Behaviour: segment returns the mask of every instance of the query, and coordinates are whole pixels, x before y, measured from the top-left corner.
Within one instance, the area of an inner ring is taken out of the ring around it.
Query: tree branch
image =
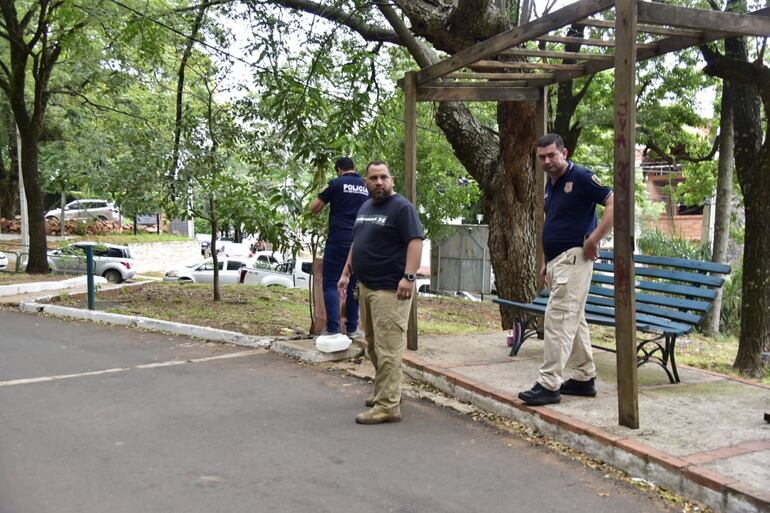
[[[343,25],[348,27],[359,34],[366,40],[374,42],[388,42],[398,44],[398,36],[392,31],[367,23],[360,17],[351,12],[335,7],[322,4],[308,0],[273,0],[270,3],[315,15],[335,23]],[[252,0],[248,0],[247,3],[251,9],[256,9],[259,3]]]

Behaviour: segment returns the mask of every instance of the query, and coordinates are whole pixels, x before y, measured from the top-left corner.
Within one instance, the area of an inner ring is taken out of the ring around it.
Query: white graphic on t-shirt
[[[359,194],[368,196],[368,191],[364,185],[343,184],[343,192],[353,194]]]
[[[387,219],[387,215],[360,215],[356,218],[355,225],[364,224],[377,224],[382,226],[386,225]]]

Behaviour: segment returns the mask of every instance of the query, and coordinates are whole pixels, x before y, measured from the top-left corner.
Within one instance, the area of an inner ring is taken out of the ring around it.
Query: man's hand
[[[583,254],[586,260],[596,260],[599,255],[599,241],[594,239],[594,237],[590,236],[584,241],[583,248]]]
[[[350,280],[350,276],[343,273],[340,278],[337,285],[338,292],[339,296],[342,300],[346,300],[347,290]]]
[[[405,300],[411,298],[415,283],[410,281],[403,277],[399,282],[397,292],[397,298],[400,300]]]
[[[547,271],[547,266],[544,262],[543,264],[540,271],[540,277],[542,280],[545,286],[551,286],[548,282]]]

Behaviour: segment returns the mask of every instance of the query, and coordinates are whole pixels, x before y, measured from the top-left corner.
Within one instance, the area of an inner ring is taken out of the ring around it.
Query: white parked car
[[[240,275],[240,282],[249,285],[272,286],[280,286],[288,288],[308,288],[310,281],[310,274],[312,270],[312,262],[301,262],[297,266],[292,259],[286,262],[278,265],[273,269],[268,269],[249,267],[242,269]]]
[[[64,214],[65,220],[91,220],[118,221],[120,216],[118,209],[113,203],[106,200],[94,199],[84,199],[72,201],[65,206]],[[49,211],[45,214],[45,219],[54,219],[59,220],[61,213],[61,208],[56,208]]]
[[[213,283],[214,271],[214,266],[213,259],[209,259],[202,262],[185,267],[168,271],[164,277],[164,281],[190,283]],[[218,262],[220,284],[235,284],[240,282],[240,272],[242,268],[248,265],[253,265],[254,260],[252,259],[219,257]]]
[[[0,270],[5,270],[7,266],[8,262],[8,259],[6,255],[2,252],[0,252]]]
[[[94,248],[94,275],[102,276],[112,283],[119,283],[129,279],[136,274],[136,265],[127,246],[88,242],[80,242],[59,249],[48,252],[48,265],[52,272],[71,273],[86,273],[87,269],[86,252],[85,247],[91,244]]]

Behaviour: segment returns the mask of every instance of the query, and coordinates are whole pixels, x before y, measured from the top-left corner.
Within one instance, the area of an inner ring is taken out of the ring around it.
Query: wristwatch
[[[409,273],[407,272],[403,274],[403,278],[407,279],[410,282],[414,282],[416,279],[416,275],[413,273]]]

